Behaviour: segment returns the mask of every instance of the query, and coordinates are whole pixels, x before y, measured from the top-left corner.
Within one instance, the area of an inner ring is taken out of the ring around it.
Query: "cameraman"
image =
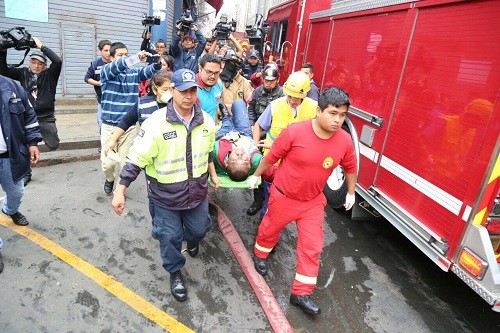
[[[191,24],[191,29],[189,33],[184,33],[181,31],[182,21],[176,24],[177,32],[170,47],[170,52],[174,59],[174,66],[173,71],[184,68],[191,70],[196,73],[198,72],[198,59],[204,51],[206,40],[202,33],[197,28],[195,24]],[[196,40],[198,40],[198,45],[194,44]]]
[[[166,44],[164,40],[163,39],[159,39],[154,43],[155,48],[154,49],[150,48],[151,31],[150,33],[148,30],[144,36],[143,41],[141,44],[140,50],[148,52],[152,54],[159,54],[160,56],[164,54],[168,54]]]
[[[244,50],[242,46],[236,38],[230,33],[228,36],[228,40],[231,42],[235,49],[238,57],[243,58],[244,54]],[[232,49],[228,44],[230,43],[225,43],[219,44],[220,41],[217,38],[217,36],[214,37],[215,42],[219,47],[217,54],[222,58],[224,57],[228,49]]]
[[[0,50],[0,74],[19,81],[27,93],[30,102],[36,113],[44,143],[51,150],[57,149],[60,141],[58,135],[56,124],[55,111],[55,99],[57,84],[62,68],[62,59],[50,49],[42,44],[42,42],[36,37],[31,37],[36,46],[40,51],[36,50],[31,53],[30,58],[29,68],[23,68],[9,67],[7,64],[7,49]],[[24,181],[26,185],[31,180],[31,172],[26,175]],[[47,67],[47,58],[51,61],[51,65]]]
[[[224,89],[221,97],[221,101],[223,104],[230,105],[239,99],[243,99],[247,103],[249,102],[253,91],[250,82],[243,77],[240,73],[243,66],[243,59],[237,55],[236,51],[232,49],[228,49],[222,60],[223,64],[223,69],[220,75],[221,81],[222,79]]]

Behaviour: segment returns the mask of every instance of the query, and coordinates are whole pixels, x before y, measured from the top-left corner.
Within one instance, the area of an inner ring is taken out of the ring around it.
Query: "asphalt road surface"
[[[33,181],[28,185],[21,210],[32,223],[27,227],[16,227],[4,215],[0,216],[0,236],[4,241],[3,257],[6,269],[0,275],[0,332],[173,332],[272,332],[271,325],[246,277],[217,226],[216,215],[212,208],[214,227],[202,243],[198,257],[188,257],[184,273],[189,291],[187,302],[179,303],[170,295],[168,274],[162,268],[157,241],[151,237],[151,220],[148,212],[144,176],[140,176],[127,191],[127,207],[123,218],[115,215],[111,207],[111,197],[106,196],[102,189],[104,179],[98,160],[34,168]],[[312,296],[323,311],[318,317],[311,317],[289,303],[289,294],[295,271],[295,229],[293,223],[284,231],[276,253],[270,257],[270,273],[265,279],[294,332],[500,332],[500,314],[493,312],[487,304],[452,273],[443,272],[385,221],[350,221],[347,214],[329,209],[325,213],[325,242],[317,288]],[[224,211],[232,222],[247,249],[252,250],[259,219],[244,214],[251,201],[251,191],[239,189],[211,190],[210,196]]]

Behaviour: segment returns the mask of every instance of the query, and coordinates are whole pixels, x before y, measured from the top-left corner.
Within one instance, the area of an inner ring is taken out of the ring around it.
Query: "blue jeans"
[[[193,245],[198,244],[204,237],[211,228],[212,224],[208,208],[208,200],[206,199],[193,209],[185,210],[171,210],[159,207],[158,205],[154,205],[154,209],[153,228],[152,232],[154,238],[159,240],[162,261],[164,269],[170,273],[180,270],[184,265],[186,260],[181,252],[182,242],[184,240]]]
[[[2,209],[6,214],[10,215],[15,214],[18,210],[21,204],[22,198],[24,194],[24,183],[22,178],[19,182],[14,182],[12,177],[11,170],[11,164],[9,158],[0,158],[0,183],[5,194],[5,198],[3,202]]]
[[[262,220],[264,216],[267,211],[268,207],[269,195],[269,191],[272,184],[263,180],[262,179],[262,183],[264,188],[264,197],[263,204],[262,208],[260,212],[260,219],[262,222]]]
[[[0,253],[2,250],[3,246],[3,242],[1,238],[0,239]]]
[[[102,112],[102,110],[101,103],[98,103],[97,116],[97,123],[99,127],[100,128],[101,128],[102,122],[101,118]]]
[[[252,138],[252,132],[249,120],[248,115],[246,104],[243,100],[239,99],[234,102],[231,107],[232,117],[228,117],[224,116],[222,120],[222,124],[221,128],[217,131],[216,136],[216,140],[220,139],[221,137],[230,132],[233,131],[239,132],[242,136],[246,136]]]

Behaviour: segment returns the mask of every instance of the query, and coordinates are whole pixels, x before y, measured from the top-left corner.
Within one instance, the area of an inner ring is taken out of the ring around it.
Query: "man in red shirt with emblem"
[[[275,140],[270,151],[262,160],[254,174],[248,178],[248,186],[255,189],[259,175],[280,160],[270,191],[269,207],[259,227],[254,250],[255,271],[264,276],[268,274],[267,257],[278,241],[281,230],[295,220],[298,234],[297,249],[297,268],[289,302],[300,307],[306,312],[312,314],[318,314],[322,311],[313,301],[310,296],[316,285],[319,268],[319,260],[323,245],[324,236],[323,232],[324,210],[327,202],[323,192],[325,184],[333,170],[339,165],[343,167],[348,191],[344,207],[349,210],[354,204],[357,167],[357,160],[350,135],[341,128],[350,105],[349,95],[341,88],[333,87],[324,91],[319,97],[316,118],[289,125]]]

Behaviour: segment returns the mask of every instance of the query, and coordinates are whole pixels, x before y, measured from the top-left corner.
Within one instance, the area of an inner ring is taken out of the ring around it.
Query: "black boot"
[[[261,209],[263,205],[263,202],[261,201],[254,201],[250,207],[249,207],[247,211],[247,215],[251,215],[252,216],[258,213]]]
[[[187,298],[187,289],[185,286],[182,274],[180,270],[170,274],[170,280],[171,292],[173,296],[177,301],[182,302],[186,300]]]
[[[25,216],[21,213],[19,211],[13,214],[8,214],[2,210],[2,214],[3,213],[6,215],[10,216],[15,224],[21,226],[26,226],[30,223],[29,222]]]
[[[317,315],[321,313],[321,309],[313,302],[310,295],[295,295],[291,294],[290,299],[290,303],[294,305],[299,306],[305,312],[310,314]]]
[[[115,181],[111,181],[105,180],[104,186],[104,190],[107,195],[109,195],[113,192],[114,182]]]
[[[196,257],[199,251],[199,243],[197,244],[193,244],[187,243],[187,250],[188,254],[192,257]]]
[[[260,258],[255,256],[254,259],[254,265],[255,269],[260,275],[265,276],[269,273],[268,272],[267,259]]]

